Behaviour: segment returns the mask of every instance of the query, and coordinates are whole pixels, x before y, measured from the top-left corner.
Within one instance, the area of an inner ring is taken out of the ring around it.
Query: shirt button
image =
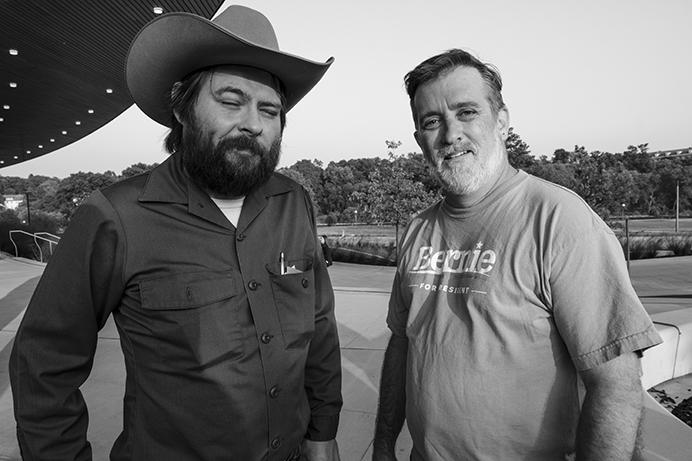
[[[280,390],[277,386],[273,386],[270,390],[269,392],[269,396],[274,399],[278,397]]]
[[[253,280],[252,280],[248,282],[248,286],[250,290],[254,291],[255,290],[259,287],[259,283],[257,281]]]
[[[309,284],[309,281],[307,279],[303,278],[302,281],[302,286],[305,288],[307,288]]]
[[[241,233],[240,232],[237,236],[237,241],[243,241],[245,238],[246,237],[245,234]]]
[[[281,446],[281,442],[279,438],[280,437],[277,437],[273,439],[270,444],[271,448],[276,450],[277,449]]]
[[[263,333],[260,338],[262,343],[267,344],[269,344],[273,337],[273,336],[267,333]]]

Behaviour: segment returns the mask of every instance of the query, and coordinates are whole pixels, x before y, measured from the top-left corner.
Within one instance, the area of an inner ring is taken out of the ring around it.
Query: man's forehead
[[[228,86],[235,87],[239,86],[260,89],[266,87],[273,90],[279,98],[280,85],[279,80],[272,74],[264,70],[248,66],[232,65],[224,65],[213,68],[212,77],[209,82],[213,91],[222,90]]]
[[[478,70],[473,67],[467,66],[458,66],[444,71],[434,78],[421,84],[416,91],[414,98],[414,105],[431,97],[450,96],[465,98],[485,100],[489,94],[489,89],[485,81]]]

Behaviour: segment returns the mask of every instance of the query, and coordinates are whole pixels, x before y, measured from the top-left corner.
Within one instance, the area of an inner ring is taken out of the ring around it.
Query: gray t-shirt
[[[619,355],[657,345],[662,341],[633,289],[629,279],[621,247],[609,227],[573,192],[520,171],[471,208],[453,209],[444,199],[413,219],[404,236],[388,314],[388,324],[393,333],[409,337],[406,417],[413,440],[412,460],[510,460],[553,461],[566,458],[574,452],[577,422],[582,399],[577,371],[590,369]]]

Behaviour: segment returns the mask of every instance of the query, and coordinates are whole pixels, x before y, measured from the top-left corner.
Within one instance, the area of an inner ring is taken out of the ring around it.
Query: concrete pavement
[[[335,263],[330,270],[336,298],[336,311],[342,351],[344,408],[337,438],[343,461],[370,460],[381,364],[389,334],[385,322],[387,302],[395,268]],[[95,460],[107,460],[110,448],[122,425],[122,401],[125,371],[116,329],[111,319],[100,333],[93,371],[82,389],[90,412],[89,439],[92,443]],[[19,454],[15,437],[15,428],[7,368],[10,349],[23,310],[43,269],[43,265],[14,259],[0,259],[0,461],[19,460]],[[692,256],[661,260],[633,261],[631,274],[634,284],[647,306],[657,313],[692,307]],[[411,442],[406,431],[399,439],[397,453],[400,460],[407,460]]]

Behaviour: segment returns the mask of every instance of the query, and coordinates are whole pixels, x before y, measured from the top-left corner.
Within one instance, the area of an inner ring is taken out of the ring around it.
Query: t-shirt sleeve
[[[611,229],[585,205],[580,203],[572,209],[564,210],[555,228],[550,256],[549,285],[555,323],[578,371],[590,369],[625,353],[643,350],[663,342],[635,292],[630,280],[621,246]]]

